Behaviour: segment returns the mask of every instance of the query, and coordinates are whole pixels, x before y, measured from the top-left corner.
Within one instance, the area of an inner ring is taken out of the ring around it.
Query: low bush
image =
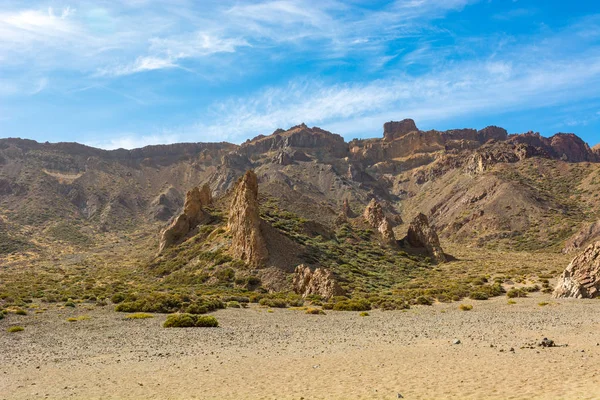
[[[418,305],[425,305],[430,306],[432,305],[434,300],[431,297],[427,296],[419,296],[413,301]]]
[[[136,313],[130,314],[125,317],[127,319],[143,319],[154,318],[154,316],[152,314],[140,312],[141,313]]]
[[[241,306],[239,302],[237,301],[231,301],[227,302],[227,307],[230,308],[241,308]]]
[[[364,317],[371,315],[369,313],[365,311],[366,312],[361,312],[359,315],[359,316]]]
[[[488,294],[483,292],[474,292],[470,294],[469,298],[470,298],[474,300],[488,300],[489,298]]]
[[[132,301],[124,301],[116,306],[115,310],[119,312],[126,312],[133,313],[137,312],[158,313],[168,313],[185,312],[191,314],[201,314],[220,309],[225,308],[225,304],[220,299],[207,297],[192,297],[178,294],[154,293],[137,298]]]
[[[371,310],[371,304],[368,300],[364,299],[353,299],[349,300],[345,300],[335,303],[332,310],[339,311],[366,311]]]
[[[308,308],[305,313],[307,314],[318,315],[325,315],[325,313],[323,310],[316,308]]]
[[[16,315],[23,315],[21,316],[27,315],[27,311],[26,311],[22,309],[16,309],[15,312]]]
[[[473,308],[473,306],[469,304],[461,304],[459,307],[460,310],[463,311],[471,311]]]
[[[165,328],[184,327],[218,327],[218,323],[217,319],[213,316],[207,316],[191,314],[184,313],[170,314],[163,325]]]
[[[12,326],[7,329],[8,332],[11,333],[19,332],[24,330],[24,328],[20,326]]]
[[[516,288],[512,288],[514,289],[510,289],[506,294],[507,297],[510,298],[522,298],[527,297],[527,291],[522,289]]]
[[[264,298],[260,299],[259,304],[262,306],[276,308],[285,308],[289,305],[288,304],[286,300],[281,298]]]

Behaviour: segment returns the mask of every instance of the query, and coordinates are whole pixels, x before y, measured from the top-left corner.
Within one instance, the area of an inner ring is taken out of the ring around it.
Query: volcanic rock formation
[[[411,246],[418,248],[424,248],[431,257],[438,263],[447,261],[445,255],[441,247],[438,236],[434,229],[430,227],[428,219],[424,214],[419,213],[412,221],[409,227],[406,239]]]
[[[582,298],[594,298],[600,296],[600,241],[587,247],[584,252],[573,259],[560,277],[554,292],[553,296],[557,298],[565,297]]]
[[[345,293],[336,281],[332,272],[326,269],[318,268],[313,272],[308,266],[302,264],[297,266],[293,277],[293,288],[296,293],[306,297],[310,295],[318,295],[326,299],[328,299],[334,296],[344,295]]]
[[[267,260],[269,256],[265,239],[261,229],[261,220],[259,215],[258,192],[258,183],[256,174],[252,170],[248,170],[238,182],[234,192],[229,214],[228,228],[232,236],[231,252],[235,257],[245,261],[252,266],[258,266],[264,264]]]
[[[563,253],[569,253],[574,251],[579,250],[589,243],[600,238],[600,220],[599,220],[591,224],[586,225],[582,229],[569,239],[567,240],[563,249]]]
[[[208,218],[208,214],[203,209],[204,205],[203,200],[210,201],[210,197],[207,197],[205,190],[208,185],[204,185],[202,192],[197,186],[187,192],[184,207],[183,213],[176,217],[170,225],[162,231],[159,248],[159,253],[171,246],[180,242],[187,237],[192,230],[204,220]]]
[[[382,206],[374,199],[372,199],[365,209],[363,215],[364,218],[370,226],[377,229],[386,244],[393,244],[396,242],[391,221],[385,216]]]

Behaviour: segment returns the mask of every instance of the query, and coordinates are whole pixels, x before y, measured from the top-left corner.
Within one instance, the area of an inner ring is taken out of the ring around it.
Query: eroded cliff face
[[[438,236],[434,229],[429,224],[428,218],[420,212],[412,221],[409,227],[406,239],[410,245],[416,248],[424,248],[429,255],[438,263],[444,262],[446,261],[446,257],[441,247]]]
[[[232,237],[232,241],[230,250],[234,257],[238,258],[253,266],[260,266],[265,264],[269,257],[267,246],[261,227],[261,221],[259,213],[258,194],[258,182],[256,174],[252,170],[248,170],[238,182],[235,188],[229,212],[228,228]]]
[[[553,295],[557,298],[565,297],[580,298],[594,298],[600,296],[600,242],[597,242],[587,247],[582,253],[574,258],[565,270],[559,279]]]

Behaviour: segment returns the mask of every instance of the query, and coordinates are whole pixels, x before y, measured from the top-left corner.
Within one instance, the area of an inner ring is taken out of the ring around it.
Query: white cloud
[[[495,62],[462,64],[457,67],[416,78],[405,76],[360,84],[327,86],[313,82],[296,83],[283,88],[272,88],[249,97],[216,104],[205,118],[214,121],[210,124],[199,123],[189,129],[217,138],[239,142],[248,137],[272,132],[277,127],[285,128],[302,122],[323,127],[344,135],[348,138],[360,134],[378,135],[382,122],[412,117],[419,122],[429,124],[479,112],[496,113],[518,109],[534,109],[557,104],[567,104],[572,101],[596,95],[594,88],[600,86],[600,54],[593,54],[585,58],[566,62],[549,62],[542,64],[512,66]]]
[[[148,71],[179,67],[170,59],[165,59],[154,57],[139,57],[131,64],[103,68],[98,70],[96,76],[120,76],[134,74],[140,72]]]
[[[94,147],[108,150],[121,149],[132,149],[152,145],[175,143],[182,141],[177,134],[164,133],[166,134],[144,135],[140,135],[133,133],[126,133],[110,138],[104,138],[100,140],[88,141],[84,142],[84,144]]]

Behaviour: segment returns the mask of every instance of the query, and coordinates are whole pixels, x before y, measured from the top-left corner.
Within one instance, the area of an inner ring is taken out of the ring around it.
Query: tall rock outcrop
[[[389,141],[399,138],[409,133],[418,131],[417,127],[414,120],[410,119],[405,119],[401,121],[391,121],[384,124],[384,140]]]
[[[378,231],[386,244],[395,244],[396,242],[391,221],[386,217],[382,207],[375,199],[372,199],[365,209],[363,215],[363,216],[367,223]]]
[[[410,224],[406,239],[411,246],[418,248],[424,248],[427,252],[437,263],[446,262],[446,257],[440,244],[438,236],[434,229],[429,224],[428,218],[424,214],[419,213]]]
[[[193,189],[187,192],[185,200],[183,213],[176,217],[170,225],[162,231],[159,248],[159,252],[175,244],[179,243],[187,237],[193,229],[203,221],[208,219],[209,215],[203,210],[203,199],[207,199],[206,195],[198,187],[194,187]]]
[[[261,220],[259,215],[258,192],[258,183],[256,174],[252,170],[248,170],[238,182],[234,192],[233,199],[230,207],[228,227],[232,237],[231,251],[234,256],[244,261],[253,266],[259,266],[264,264],[267,260],[269,255],[265,239],[261,230]]]
[[[200,190],[199,196],[202,207],[206,207],[210,205],[212,205],[213,201],[212,194],[210,187],[207,183],[205,183]]]
[[[574,258],[565,270],[559,279],[553,295],[556,298],[568,297],[577,298],[594,298],[600,296],[600,241],[587,247],[584,252]]]
[[[313,272],[308,266],[302,264],[297,266],[293,277],[293,288],[296,293],[302,295],[304,298],[310,295],[318,295],[326,299],[336,296],[344,295],[345,293],[336,281],[332,272],[326,269],[318,268]]]

